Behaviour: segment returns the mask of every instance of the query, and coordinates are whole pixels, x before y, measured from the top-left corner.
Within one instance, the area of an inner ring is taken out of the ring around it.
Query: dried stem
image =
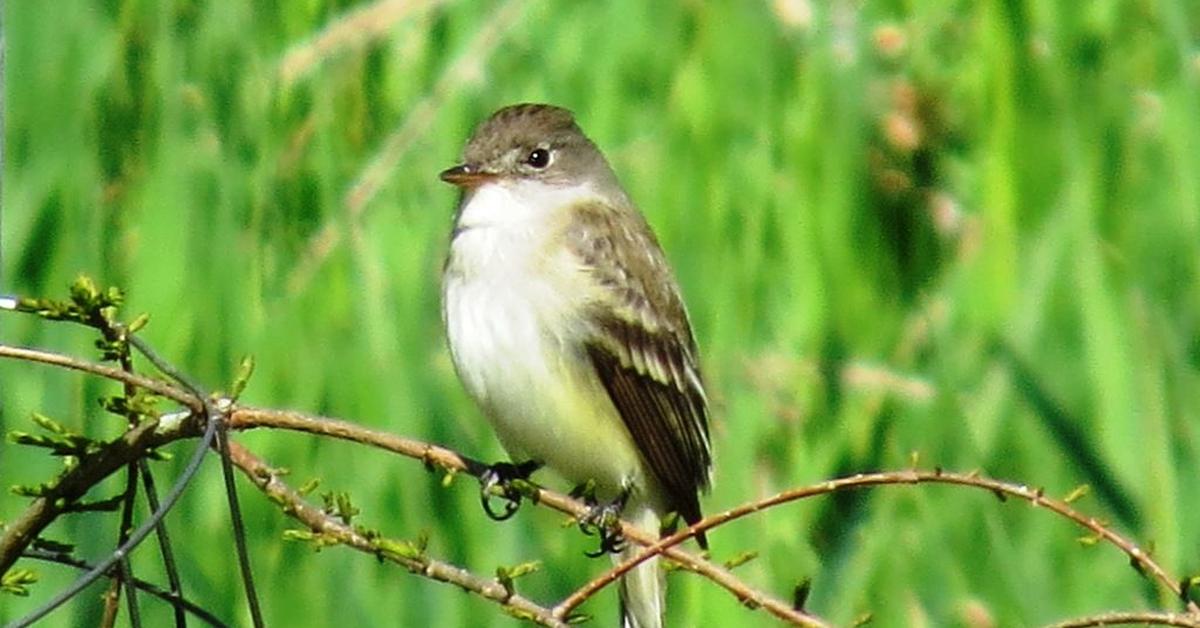
[[[324,60],[342,50],[359,47],[382,36],[404,17],[418,10],[425,10],[445,0],[428,1],[423,3],[410,0],[381,0],[347,12],[328,25],[313,37],[289,48],[280,65],[280,74],[285,86],[307,74]]]
[[[435,119],[438,108],[448,95],[460,93],[465,85],[481,80],[483,66],[514,25],[527,4],[518,0],[509,0],[494,9],[464,49],[441,75],[423,98],[414,105],[398,128],[388,136],[383,145],[356,178],[343,200],[350,224],[359,221],[369,204],[387,180],[394,178],[399,159],[425,135]],[[292,269],[286,281],[289,295],[300,293],[344,237],[341,218],[326,222],[309,240],[300,263]]]

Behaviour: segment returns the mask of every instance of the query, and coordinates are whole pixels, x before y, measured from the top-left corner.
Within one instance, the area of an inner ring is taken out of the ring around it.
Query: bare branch
[[[332,437],[372,446],[434,464],[449,472],[465,472],[478,476],[487,466],[445,448],[381,432],[343,421],[291,412],[251,408],[237,408],[231,414],[229,424],[234,430],[267,427],[300,431]],[[745,584],[724,568],[674,546],[661,548],[661,553],[690,571],[700,574],[733,593],[742,603],[752,608],[762,607],[784,621],[800,626],[824,626],[823,622]],[[563,494],[539,487],[534,502],[574,517],[585,516],[589,510],[586,505]],[[658,540],[632,525],[622,521],[621,530],[624,537],[646,547],[655,545]],[[567,613],[555,611],[557,619],[566,619]]]
[[[203,407],[199,400],[185,392],[167,383],[103,365],[85,361],[61,354],[0,344],[0,358],[9,358],[41,363],[85,372],[119,382],[133,385],[174,401],[197,412],[202,411]]]
[[[1086,516],[1073,509],[1066,501],[1044,496],[1043,490],[982,477],[974,473],[967,474],[944,472],[940,470],[928,471],[911,470],[857,475],[828,481],[815,485],[793,489],[710,516],[647,547],[643,551],[620,564],[578,590],[554,609],[558,616],[564,616],[589,597],[640,563],[673,547],[700,533],[732,521],[788,502],[850,489],[887,485],[932,484],[949,484],[982,489],[1002,497],[1013,496],[1049,510],[1089,530],[1098,538],[1107,541],[1129,556],[1131,562],[1139,571],[1152,577],[1178,598],[1183,598],[1178,581],[1135,543],[1102,524],[1093,517]],[[1187,600],[1187,608],[1196,617],[1200,617],[1200,608],[1195,601]]]
[[[244,474],[286,514],[302,523],[314,532],[355,549],[402,566],[411,572],[435,580],[452,584],[499,603],[512,615],[548,626],[558,627],[568,625],[553,616],[549,610],[507,589],[495,580],[482,578],[456,566],[424,556],[407,556],[388,549],[388,544],[368,537],[318,508],[309,504],[295,491],[284,483],[275,471],[239,443],[229,442],[230,459]]]
[[[293,495],[303,507],[289,514],[348,545],[392,560],[419,574],[448,583],[476,582],[465,588],[502,603],[511,612],[533,612],[533,620],[555,626],[564,621],[574,608],[642,561],[660,554],[689,570],[705,576],[730,591],[749,607],[762,607],[779,618],[796,625],[821,626],[823,622],[749,587],[718,565],[675,547],[696,534],[784,503],[838,491],[884,485],[941,483],[984,489],[996,495],[1016,497],[1065,517],[1128,555],[1132,565],[1178,597],[1184,598],[1175,579],[1137,544],[1090,517],[1077,512],[1065,501],[1047,497],[1042,490],[967,474],[915,470],[857,475],[790,490],[712,516],[659,540],[622,521],[624,537],[646,547],[641,553],[597,577],[551,610],[515,596],[496,581],[481,579],[460,568],[427,560],[388,554],[369,538],[345,526],[330,528],[324,512],[307,505],[257,458],[233,442],[234,462],[270,495]],[[286,411],[235,407],[223,400],[217,405],[232,429],[276,428],[327,436],[371,446],[419,460],[452,473],[466,472],[477,477],[487,466],[447,448],[370,429],[349,422]],[[160,427],[157,421],[144,421],[91,460],[63,476],[57,487],[61,496],[82,495],[88,488],[146,450],[178,439],[200,435],[202,425],[195,419]],[[0,345],[0,357],[23,359],[84,371],[114,380],[140,386],[191,407],[199,401],[168,384],[57,354]],[[0,541],[0,573],[5,572],[24,548],[59,511],[42,497],[6,530]],[[1200,606],[1187,599],[1188,614],[1154,613],[1136,614],[1114,613],[1079,619],[1061,625],[1105,625],[1129,620],[1170,625],[1200,625]],[[536,488],[533,501],[577,518],[587,513],[587,506],[560,493]]]
[[[107,445],[97,454],[81,459],[79,464],[61,477],[47,495],[35,499],[29,508],[9,524],[0,540],[0,573],[6,572],[19,557],[21,553],[58,515],[67,510],[67,505],[79,499],[93,486],[130,462],[141,456],[146,450],[166,443],[179,437],[155,431],[159,424],[158,420],[147,420],[123,434],[121,438]]]
[[[1148,611],[1134,611],[1132,612],[1113,612],[1067,620],[1049,625],[1047,628],[1085,628],[1099,626],[1126,625],[1162,625],[1195,628],[1200,625],[1200,617],[1193,613],[1167,613]]]

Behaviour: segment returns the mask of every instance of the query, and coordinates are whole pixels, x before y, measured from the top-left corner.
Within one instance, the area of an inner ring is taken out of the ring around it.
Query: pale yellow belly
[[[646,487],[646,475],[640,457],[630,435],[595,373],[573,329],[579,323],[570,319],[570,304],[550,286],[521,282],[502,282],[485,275],[468,280],[448,275],[444,289],[446,327],[454,362],[463,383],[491,422],[502,444],[515,461],[537,460],[573,484],[595,480],[601,498],[612,499],[623,486]]]

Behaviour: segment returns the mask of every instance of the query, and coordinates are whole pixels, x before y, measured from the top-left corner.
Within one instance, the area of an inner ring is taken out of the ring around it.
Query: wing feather
[[[576,207],[567,231],[572,250],[599,287],[596,302],[589,313],[590,335],[585,342],[586,350],[599,377],[630,432],[642,456],[676,511],[689,523],[701,519],[697,492],[707,489],[710,483],[711,451],[708,426],[708,409],[691,328],[674,276],[654,236],[640,214],[631,207],[616,208],[586,202]]]

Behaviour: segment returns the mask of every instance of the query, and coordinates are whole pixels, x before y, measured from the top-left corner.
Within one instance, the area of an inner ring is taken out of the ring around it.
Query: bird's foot
[[[604,503],[598,502],[594,495],[594,486],[589,484],[576,487],[571,496],[582,498],[589,507],[588,512],[579,518],[579,527],[584,534],[590,536],[595,535],[599,537],[599,549],[585,552],[587,556],[595,558],[610,553],[618,553],[624,549],[625,541],[620,525],[620,517],[630,494],[628,490],[623,490],[614,501]]]
[[[522,494],[514,484],[514,480],[528,480],[532,473],[541,467],[541,463],[532,460],[517,464],[504,462],[491,465],[480,475],[481,489],[481,504],[486,514],[495,521],[501,521],[511,518],[519,508]],[[501,509],[498,513],[492,506],[493,497],[501,499]]]

